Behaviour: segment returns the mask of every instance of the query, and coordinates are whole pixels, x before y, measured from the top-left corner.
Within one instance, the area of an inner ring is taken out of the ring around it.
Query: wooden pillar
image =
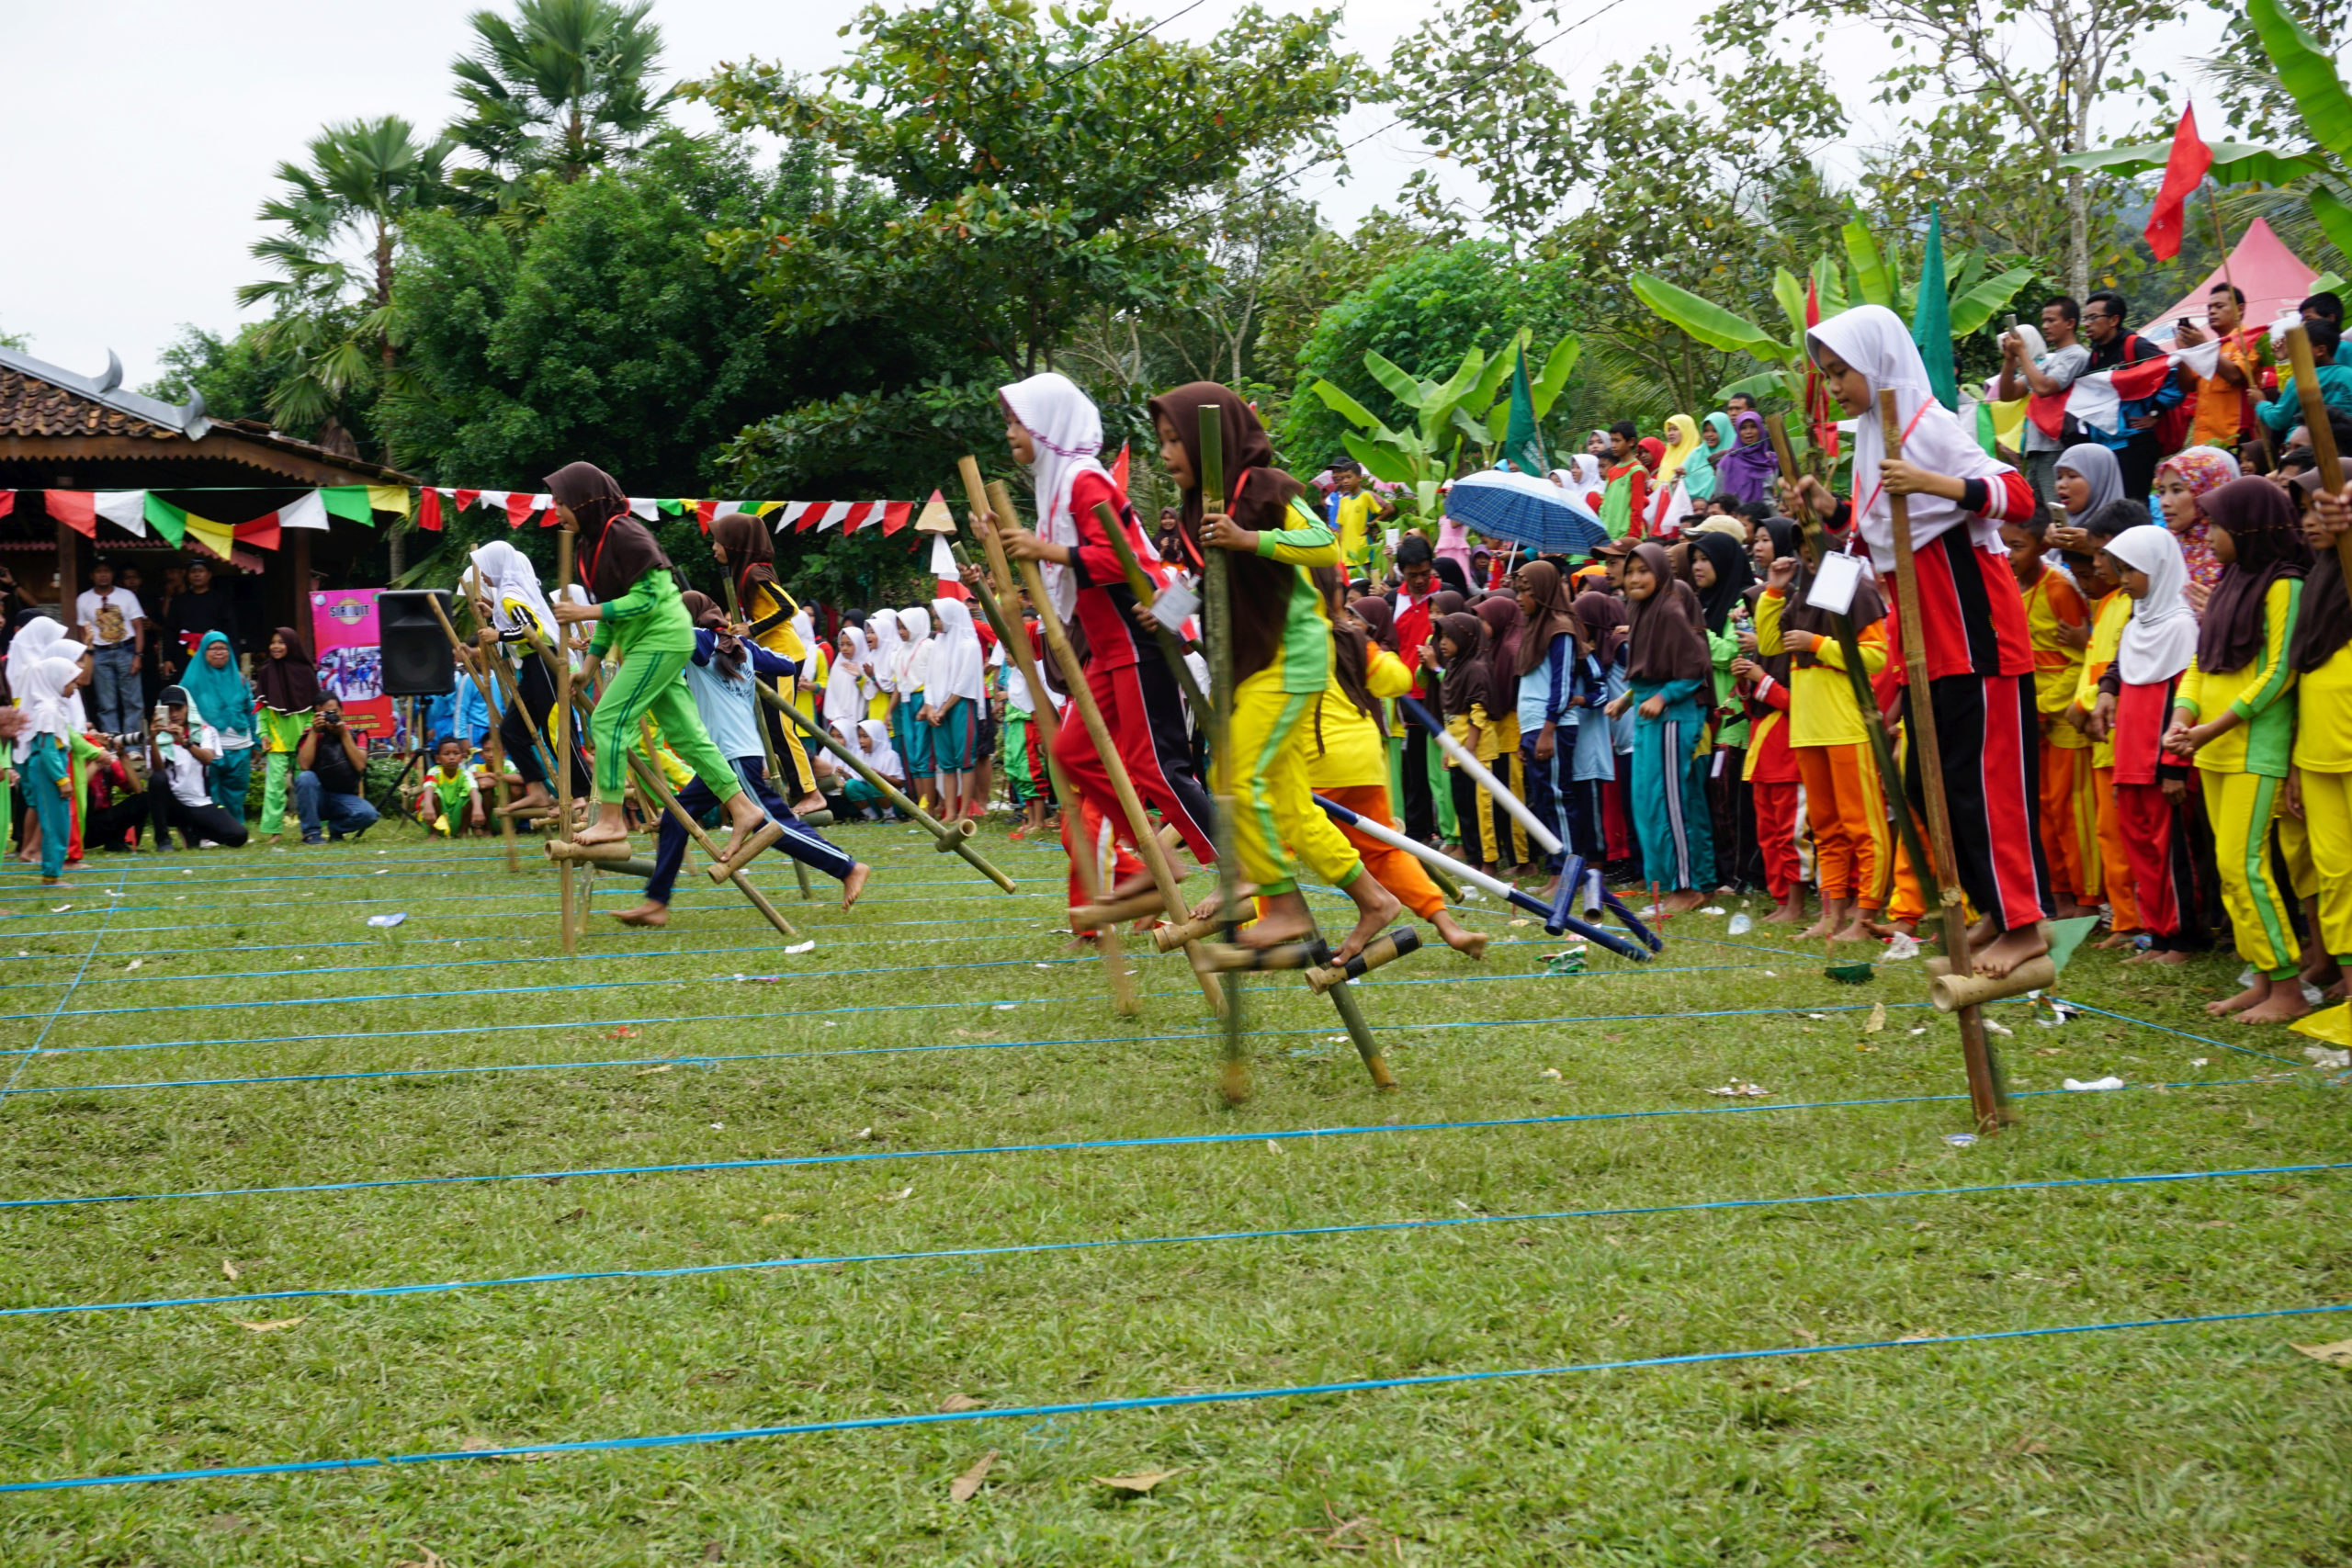
[[[56,525],[58,563],[57,579],[60,615],[70,631],[74,624],[75,601],[79,593],[77,533],[65,523],[60,521]]]
[[[287,543],[280,555],[290,571],[292,582],[284,616],[278,624],[293,627],[308,639],[314,637],[310,611],[310,597],[311,580],[310,530],[287,530]]]

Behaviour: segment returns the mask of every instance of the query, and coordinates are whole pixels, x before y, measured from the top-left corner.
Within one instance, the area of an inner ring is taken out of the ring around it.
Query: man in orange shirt
[[[2263,331],[2259,328],[2242,329],[2244,293],[2227,282],[2215,284],[2209,294],[2206,328],[2184,320],[2176,330],[2175,347],[2188,348],[2218,337],[2222,344],[2214,376],[2200,378],[2183,368],[2183,379],[2193,384],[2194,415],[2188,445],[2211,446],[2234,454],[2253,426],[2253,404],[2262,374],[2256,350]]]

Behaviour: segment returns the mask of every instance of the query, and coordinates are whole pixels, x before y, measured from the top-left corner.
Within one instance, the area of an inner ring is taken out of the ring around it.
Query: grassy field
[[[2064,994],[2113,1012],[2046,1026],[2021,1002],[1996,1009],[2023,1123],[1970,1147],[1956,1039],[1906,963],[1860,988],[1829,984],[1822,953],[1702,916],[1677,921],[1658,962],[1545,976],[1544,933],[1476,905],[1498,942],[1484,966],[1425,952],[1359,987],[1403,1089],[1376,1095],[1325,1004],[1290,976],[1251,982],[1257,1097],[1232,1111],[1216,1100],[1209,1024],[1181,960],[1135,956],[1145,1016],[1114,1018],[1097,963],[1063,954],[1055,854],[982,836],[1021,885],[1007,897],[902,827],[842,830],[879,873],[855,914],[797,899],[780,864],[760,873],[815,949],[791,955],[739,898],[690,871],[667,932],[593,929],[575,961],[560,957],[552,871],[506,874],[492,845],[378,833],[342,848],[107,858],[59,897],[0,883],[6,1199],[177,1195],[0,1212],[0,1481],[26,1481],[439,1452],[1526,1369],[1547,1375],[1090,1414],[1033,1414],[696,1444],[0,1495],[0,1562],[16,1565],[1324,1562],[2319,1564],[2352,1561],[2352,1377],[2291,1348],[2352,1337],[2352,1314],[1898,1346],[1883,1343],[2352,1302],[2345,1172],[2267,1169],[2352,1159],[2344,1096],[2305,1064],[2301,1036],[2207,1024],[2194,1005],[2230,980],[2234,959],[2155,975],[2085,953]],[[1783,1348],[1819,1353],[1632,1368],[1593,1364]],[[229,1190],[492,1175],[512,1179],[211,1195]],[[811,1156],[854,1157],[722,1170],[630,1168]],[[454,1282],[415,1293],[254,1296]],[[2113,1072],[2126,1092],[2052,1092]],[[1170,1472],[1147,1493],[1102,1481]]]

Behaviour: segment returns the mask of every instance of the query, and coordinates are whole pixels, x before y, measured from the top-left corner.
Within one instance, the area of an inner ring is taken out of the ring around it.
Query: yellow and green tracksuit
[[[282,834],[288,784],[300,739],[310,725],[311,710],[285,714],[263,705],[255,709],[260,739],[265,749],[265,790],[259,832],[273,835]]]
[[[1307,570],[1339,561],[1339,545],[1331,531],[1294,506],[1292,528],[1257,534],[1257,554],[1295,567],[1280,644],[1270,664],[1238,682],[1231,698],[1229,757],[1212,757],[1213,789],[1233,802],[1235,847],[1241,874],[1265,897],[1296,890],[1294,852],[1314,875],[1344,888],[1363,871],[1360,855],[1312,801],[1307,733],[1300,727],[1330,681],[1332,650],[1329,621]]]
[[[2260,973],[2274,979],[2292,977],[2299,967],[2286,898],[2271,868],[2269,829],[2282,805],[2283,784],[2291,762],[2297,704],[2289,697],[2295,676],[2287,656],[2304,586],[2299,579],[2281,579],[2269,585],[2262,607],[2264,636],[2260,651],[2247,665],[2229,671],[2203,671],[2193,660],[2180,681],[2174,705],[2203,719],[2227,710],[2234,712],[2241,722],[2199,748],[2195,760],[2214,838],[2218,874],[2239,953]]]

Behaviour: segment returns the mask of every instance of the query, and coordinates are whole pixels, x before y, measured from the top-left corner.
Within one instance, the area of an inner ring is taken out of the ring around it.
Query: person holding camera
[[[162,690],[149,727],[149,776],[147,797],[157,851],[169,852],[171,829],[177,827],[187,848],[211,843],[237,849],[247,841],[248,832],[242,818],[215,805],[209,789],[209,770],[221,753],[219,731],[198,718],[191,720],[189,695],[184,688],[174,684]]]
[[[332,695],[323,696],[308,729],[303,734],[296,749],[296,804],[304,844],[320,844],[322,816],[328,838],[336,842],[347,835],[356,839],[379,819],[379,813],[365,797],[364,784],[367,764],[366,748],[345,722],[341,700]]]

